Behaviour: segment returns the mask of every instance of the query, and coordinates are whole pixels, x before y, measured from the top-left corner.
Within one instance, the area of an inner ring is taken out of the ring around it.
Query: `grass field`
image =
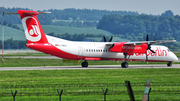
[[[4,39],[7,40],[5,39],[9,39],[13,38],[13,40],[26,40],[25,37],[25,35],[23,31],[19,30],[9,27],[5,26],[4,29]],[[0,25],[0,35],[2,39],[2,25]],[[0,38],[0,40],[1,40],[1,39]]]
[[[138,83],[145,84],[146,79],[151,79],[152,81],[152,92],[150,94],[150,99],[153,100],[159,101],[166,100],[180,100],[179,91],[175,88],[177,88],[177,86],[173,86],[176,91],[172,92],[173,91],[165,92],[167,91],[161,92],[153,91],[155,89],[159,89],[153,84],[160,84],[158,85],[164,84],[180,84],[179,75],[180,69],[109,69],[105,70],[44,70],[22,71],[0,71],[0,86],[4,85],[42,85],[41,87],[44,85],[59,84],[57,85],[66,84],[95,84],[100,83],[104,84],[115,83],[123,83],[127,80],[131,81],[132,85],[134,83]],[[72,100],[75,101],[83,101],[85,100],[90,101],[99,100],[103,101],[103,93],[71,93],[73,94],[64,92],[62,96],[62,99],[70,101]],[[42,95],[44,94],[37,95],[39,94],[33,94],[28,96],[24,96],[20,94],[17,94],[17,100],[23,101],[24,100],[35,101],[33,100],[40,101],[47,101],[52,100],[50,101],[58,100],[58,96],[56,91],[54,88],[54,92],[49,96],[46,94]],[[130,100],[128,95],[127,92],[111,92],[111,87],[109,87],[109,91],[107,94],[107,100],[118,101]],[[143,92],[139,92],[134,89],[134,93],[136,101],[137,100],[142,100]],[[12,98],[10,93],[0,97],[4,101],[10,99],[8,100],[12,99]],[[162,88],[167,87],[164,89],[168,88],[172,88],[171,87],[170,85],[167,85]],[[121,89],[124,89],[123,85]],[[19,91],[19,88],[15,90]],[[32,87],[31,89],[33,89],[33,86]],[[29,90],[28,88],[27,91]],[[2,92],[1,90],[0,93]]]
[[[88,28],[82,28],[74,27],[60,26],[46,25],[42,25],[42,27],[45,33],[47,34],[53,32],[57,34],[66,34],[64,33],[72,34],[76,34],[74,33],[79,34],[83,33],[88,34],[86,33],[93,34],[99,34],[103,33],[105,35],[114,35],[112,33],[102,30],[98,29]],[[23,30],[22,24],[17,24],[19,28]]]

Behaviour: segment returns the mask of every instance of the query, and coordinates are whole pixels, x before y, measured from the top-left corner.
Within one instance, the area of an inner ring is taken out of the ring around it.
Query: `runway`
[[[78,66],[47,66],[43,67],[45,66],[39,67],[41,66],[37,67],[2,67],[1,66],[0,71],[4,71],[19,70],[77,70],[77,69],[81,70],[90,69],[134,69],[149,68],[180,68],[180,64],[174,64],[170,67],[167,67],[166,64],[162,64],[156,65],[158,64],[154,65],[150,64],[148,65],[129,65],[129,67],[127,68],[121,68],[121,66],[119,65],[89,65],[89,67],[81,67],[80,65]]]

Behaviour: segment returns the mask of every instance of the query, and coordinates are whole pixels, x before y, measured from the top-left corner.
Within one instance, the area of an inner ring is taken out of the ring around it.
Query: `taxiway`
[[[73,70],[78,69],[134,69],[149,68],[155,68],[153,69],[158,68],[180,68],[180,64],[174,64],[170,67],[167,67],[166,64],[155,64],[151,65],[153,64],[150,64],[146,65],[129,65],[129,67],[127,68],[121,68],[121,66],[119,65],[89,65],[89,67],[81,67],[80,65],[78,66],[43,66],[39,67],[41,66],[37,67],[0,67],[0,71],[4,71],[15,70],[65,70],[72,69],[70,70],[75,69]]]

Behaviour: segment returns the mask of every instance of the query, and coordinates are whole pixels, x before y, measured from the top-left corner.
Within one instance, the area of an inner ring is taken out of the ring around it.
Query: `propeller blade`
[[[103,34],[104,42],[106,42],[106,39],[104,35]]]
[[[156,52],[150,49],[149,50],[153,53],[154,53]]]
[[[149,41],[149,37],[147,33],[146,40],[147,41]]]
[[[146,61],[147,59],[147,50],[150,50],[152,53],[155,53],[155,51],[151,50],[151,44],[147,44],[148,46],[148,47],[146,51]],[[147,33],[146,40],[147,41],[149,41],[149,37]],[[155,41],[155,40],[154,39],[154,41]]]
[[[113,37],[112,35],[109,41],[110,43],[112,41]]]

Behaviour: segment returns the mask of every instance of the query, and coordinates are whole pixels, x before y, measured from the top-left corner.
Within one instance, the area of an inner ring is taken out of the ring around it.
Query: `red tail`
[[[19,13],[22,21],[22,22],[26,37],[28,43],[48,43],[48,41],[44,32],[36,16],[40,13],[36,11],[20,10],[18,10],[18,15]]]

